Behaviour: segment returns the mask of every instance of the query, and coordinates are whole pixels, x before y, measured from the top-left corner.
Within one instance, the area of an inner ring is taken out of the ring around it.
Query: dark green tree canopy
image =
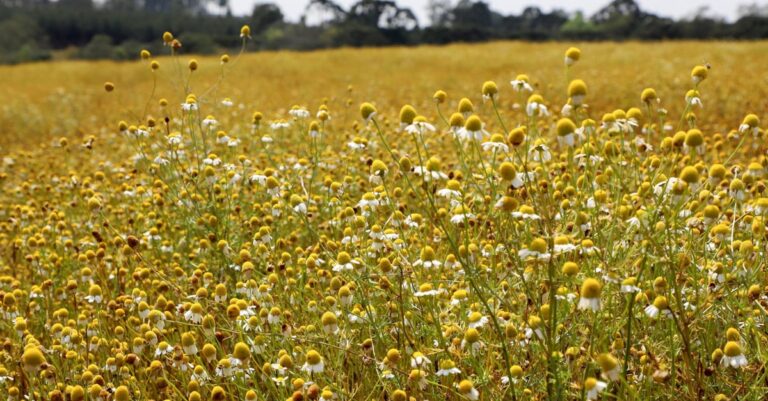
[[[286,21],[278,1],[267,0],[255,4],[250,15],[232,16],[227,0],[14,0],[0,0],[0,62],[9,63],[46,59],[54,52],[64,52],[73,57],[127,59],[135,58],[140,48],[158,52],[162,47],[160,37],[164,31],[171,31],[182,40],[184,52],[209,53],[237,48],[240,44],[239,31],[243,24],[251,25],[252,40],[248,45],[260,49],[285,49],[306,50],[342,46],[371,46],[433,44],[511,39],[532,40],[592,40],[763,39],[768,37],[768,6],[742,6],[739,20],[729,23],[700,10],[689,18],[677,20],[656,15],[641,8],[635,0],[613,0],[591,16],[579,12],[569,13],[557,9],[547,12],[535,6],[526,7],[520,14],[504,15],[495,11],[484,0],[432,0],[428,2],[429,23],[421,26],[413,11],[404,0],[358,0],[347,8],[332,0],[308,0],[302,18],[297,22]]]

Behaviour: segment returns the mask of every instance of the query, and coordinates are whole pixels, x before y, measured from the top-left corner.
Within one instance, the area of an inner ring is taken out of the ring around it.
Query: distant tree
[[[40,27],[34,19],[24,14],[17,14],[0,21],[0,57],[10,54],[17,50],[22,44],[34,44],[39,47],[45,46],[45,38]]]
[[[470,0],[461,0],[453,10],[452,16],[453,26],[456,27],[465,28],[488,29],[491,27],[493,20],[493,14],[488,4],[483,1],[474,2]]]
[[[451,25],[453,21],[453,17],[452,12],[453,8],[451,0],[429,0],[427,7],[428,16],[431,27],[446,27]]]
[[[601,33],[595,24],[591,21],[585,18],[583,12],[577,10],[560,28],[560,33],[562,37],[570,39],[595,39],[600,37]]]
[[[209,13],[210,8],[218,8],[224,11],[228,6],[228,0],[106,0],[105,7],[124,10],[131,9],[140,9],[148,12],[159,13],[181,13],[193,15],[204,15]]]
[[[682,18],[681,22],[696,20],[710,20],[723,21],[724,19],[722,16],[714,12],[711,7],[707,5],[703,5],[695,9],[686,16]]]
[[[94,5],[92,0],[57,0],[59,1],[55,4],[59,7],[67,7],[81,9],[92,9]]]
[[[261,4],[256,4],[252,10],[250,25],[252,30],[255,34],[259,34],[265,31],[274,24],[284,23],[284,15],[278,6],[272,3],[263,3]]]
[[[263,47],[267,49],[282,49],[311,50],[333,46],[332,37],[329,32],[333,27],[308,26],[302,23],[294,24],[275,25],[263,33]]]
[[[99,34],[93,37],[90,42],[79,50],[78,55],[80,58],[89,59],[95,59],[112,58],[114,54],[113,41],[111,37],[107,35]]]
[[[407,8],[401,8],[394,1],[386,0],[361,0],[350,7],[347,16],[347,20],[357,22],[371,27],[375,27],[383,29],[404,29],[409,30],[418,27],[418,21],[413,12]]]
[[[740,18],[747,17],[768,17],[768,4],[761,5],[754,3],[750,4],[745,4],[739,5],[737,9],[737,13]]]
[[[554,10],[548,13],[542,12],[538,7],[527,7],[521,15],[521,35],[523,39],[540,40],[556,38],[559,33],[561,27],[568,19],[567,14],[561,10]]]
[[[638,4],[633,0],[613,0],[607,5],[595,13],[590,19],[594,22],[604,34],[611,38],[617,39],[624,38],[629,38],[639,22],[648,15],[640,9]]]
[[[746,15],[737,20],[730,30],[730,34],[735,38],[739,39],[762,38],[768,37],[768,17],[757,12],[757,15]]]
[[[139,10],[141,8],[139,3],[135,0],[106,0],[103,5],[104,8],[109,10],[122,12],[129,11]]]
[[[180,35],[180,39],[184,46],[185,52],[201,54],[211,54],[215,52],[217,48],[217,44],[210,35],[204,33],[192,32],[186,32]]]
[[[47,3],[38,2],[34,5],[28,4],[11,7],[7,4],[0,6],[0,63],[16,63],[32,61],[46,60],[51,58],[50,46],[48,34],[41,25],[37,17],[32,10],[37,10],[39,6]],[[27,10],[28,6],[32,9]]]
[[[346,11],[340,6],[331,0],[310,0],[306,7],[301,19],[302,24],[307,25],[312,25],[327,26],[337,24],[344,21],[347,15]]]
[[[637,17],[640,17],[643,13],[636,1],[632,0],[614,0],[599,10],[592,16],[592,20],[597,23],[606,23],[618,19]]]
[[[29,8],[33,7],[49,5],[51,0],[0,0],[0,6],[15,8],[27,7]]]
[[[631,36],[636,39],[647,40],[677,39],[682,37],[682,32],[679,25],[673,20],[669,18],[664,18],[649,14],[646,14],[635,26]]]

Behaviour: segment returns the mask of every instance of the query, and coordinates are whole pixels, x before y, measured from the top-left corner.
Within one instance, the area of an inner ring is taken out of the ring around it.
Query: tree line
[[[511,39],[526,40],[598,40],[763,39],[768,37],[768,6],[741,6],[738,20],[729,23],[700,9],[689,17],[675,20],[645,11],[633,0],[614,0],[591,16],[557,10],[546,12],[533,5],[517,15],[504,15],[495,11],[485,1],[467,0],[431,0],[428,5],[429,22],[422,27],[411,9],[392,0],[360,0],[346,9],[332,0],[308,0],[300,21],[287,21],[280,7],[273,3],[257,3],[249,16],[234,16],[225,0],[0,0],[0,63],[13,63],[49,59],[53,57],[92,59],[134,59],[141,49],[159,51],[162,45],[159,39],[164,31],[173,31],[183,43],[185,52],[206,54],[239,47],[239,28],[246,23],[251,27],[252,39],[249,46],[258,50],[279,49],[308,50],[347,46],[371,46],[437,44]]]

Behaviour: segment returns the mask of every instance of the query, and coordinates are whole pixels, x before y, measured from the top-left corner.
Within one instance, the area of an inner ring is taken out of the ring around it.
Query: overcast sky
[[[750,3],[764,4],[768,1],[742,0],[684,0],[637,0],[642,9],[664,16],[679,18],[687,16],[699,8],[705,6],[710,8],[709,14],[715,14],[733,21],[737,16],[737,9],[739,4]],[[486,0],[493,10],[506,14],[519,13],[528,5],[536,5],[546,12],[556,7],[568,11],[583,10],[588,16],[611,1],[609,0]],[[289,20],[296,21],[302,15],[309,0],[230,0],[233,12],[237,14],[249,14],[256,3],[272,2],[278,5]],[[397,0],[398,5],[410,7],[423,24],[429,23],[425,7],[429,0]],[[356,2],[356,0],[334,0],[339,4],[345,7]]]

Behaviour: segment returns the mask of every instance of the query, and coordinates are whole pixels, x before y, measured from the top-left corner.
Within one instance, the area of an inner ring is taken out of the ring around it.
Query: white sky
[[[736,20],[738,4],[749,4],[753,3],[764,4],[768,3],[766,0],[684,0],[637,0],[641,8],[647,11],[663,16],[678,18],[687,16],[700,7],[707,6],[711,9],[708,14],[715,14],[724,17],[729,20]],[[555,8],[560,8],[570,12],[578,10],[584,11],[586,15],[590,15],[610,2],[609,0],[486,0],[493,10],[506,14],[519,14],[527,5],[535,5],[545,11]],[[229,0],[234,14],[249,14],[256,3],[271,2],[278,5],[288,20],[297,21],[302,14],[309,0]],[[410,7],[423,24],[429,23],[425,7],[429,0],[397,0],[398,5]],[[354,4],[357,0],[336,0],[336,3],[344,7]]]

